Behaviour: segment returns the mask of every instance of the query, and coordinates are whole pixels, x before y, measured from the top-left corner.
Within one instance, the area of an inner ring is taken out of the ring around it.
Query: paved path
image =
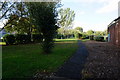
[[[78,41],[79,48],[78,49],[76,53],[67,61],[65,63],[56,73],[55,76],[60,77],[62,77],[70,79],[81,79],[81,72],[84,66],[83,66],[85,63],[86,59],[88,55],[88,52],[84,44],[80,41]]]

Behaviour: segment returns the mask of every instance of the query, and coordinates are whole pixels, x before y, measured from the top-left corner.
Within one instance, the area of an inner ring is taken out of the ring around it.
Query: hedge
[[[7,42],[6,43],[6,44],[11,45],[15,43],[15,36],[10,34],[6,34],[5,36],[4,34],[3,41]]]
[[[43,38],[44,37],[40,34],[33,34],[32,36],[33,42],[42,42]]]
[[[90,40],[94,40],[94,35],[90,35],[89,38]]]
[[[74,37],[78,39],[82,38],[82,34],[78,33],[74,34],[76,36]]]
[[[16,36],[15,34],[16,44],[26,44],[31,42],[31,36],[30,35],[20,34],[16,34]]]
[[[94,40],[99,41],[104,41],[104,37],[102,36],[96,36],[95,35]]]

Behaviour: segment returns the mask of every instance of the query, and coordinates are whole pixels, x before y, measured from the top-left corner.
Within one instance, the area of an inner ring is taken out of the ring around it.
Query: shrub
[[[89,36],[88,36],[84,34],[82,34],[82,39],[89,39]]]
[[[3,39],[0,39],[0,42],[3,42]]]
[[[30,35],[20,34],[16,34],[15,36],[16,40],[16,44],[24,44],[32,42],[31,41],[31,36]]]
[[[58,34],[56,36],[57,39],[64,39],[68,37],[66,35]]]
[[[62,37],[62,35],[61,34],[57,34],[56,37],[57,39],[61,39]]]
[[[15,36],[10,34],[7,34],[3,36],[3,40],[7,43],[5,44],[11,45],[15,43]]]
[[[42,42],[43,38],[44,37],[40,34],[33,34],[32,36],[33,42]]]
[[[74,34],[69,34],[68,33],[67,38],[74,38]]]
[[[89,38],[90,40],[94,40],[94,35],[90,35]]]
[[[102,36],[96,36],[95,35],[94,40],[99,41],[104,41],[104,37]]]
[[[82,34],[78,33],[76,33],[75,36],[75,38],[80,39],[82,36]]]

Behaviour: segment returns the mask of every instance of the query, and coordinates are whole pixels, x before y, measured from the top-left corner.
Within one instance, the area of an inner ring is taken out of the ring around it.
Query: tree
[[[76,27],[75,30],[79,31],[81,34],[83,32],[83,28],[81,27]]]
[[[107,34],[107,30],[103,30],[105,31],[95,31],[95,35],[98,36],[106,36]]]
[[[12,2],[4,0],[3,3],[1,0],[0,5],[0,14],[1,12],[0,17],[0,23],[1,21],[4,26],[4,27],[0,29],[2,30],[6,27],[5,26],[9,25],[14,19],[18,18],[19,17],[15,16],[11,19],[9,19],[10,15],[14,14],[16,10],[15,7],[16,2]],[[10,21],[4,23],[4,22],[2,21],[6,19]]]
[[[28,12],[28,8],[27,10],[26,6],[24,2],[17,2],[14,7],[15,8],[15,12],[13,9],[14,13],[15,14],[11,14],[9,17],[8,23],[9,21],[10,23],[10,24],[6,26],[5,27],[6,31],[11,32],[9,33],[16,32],[18,34],[25,34],[26,33],[30,35],[32,31],[32,25],[30,21],[31,19],[29,17]],[[17,18],[15,19],[11,22],[10,21],[15,17]]]
[[[95,35],[99,36],[103,36],[103,32],[101,31],[95,31]]]
[[[30,15],[30,19],[31,18],[33,19],[33,23],[35,23],[42,35],[44,39],[43,40],[41,44],[42,46],[43,52],[47,54],[50,53],[51,53],[51,51],[54,46],[54,41],[53,39],[55,35],[58,28],[57,24],[56,26],[57,20],[57,15],[58,17],[57,11],[58,3],[42,2],[36,2],[38,3],[33,2],[31,3],[30,1],[28,4],[27,2],[27,7]]]
[[[107,30],[104,30],[103,33],[104,36],[107,36]]]
[[[87,33],[87,35],[93,35],[94,33],[94,31],[92,30],[88,30]]]
[[[82,37],[83,29],[82,27],[75,27],[77,28],[73,29],[75,38],[81,39],[80,38]]]
[[[62,7],[59,11],[60,20],[59,21],[60,28],[63,28],[63,33],[61,34],[65,34],[66,32],[66,30],[70,29],[72,26],[72,24],[74,20],[75,15],[74,11],[69,8],[63,9]]]

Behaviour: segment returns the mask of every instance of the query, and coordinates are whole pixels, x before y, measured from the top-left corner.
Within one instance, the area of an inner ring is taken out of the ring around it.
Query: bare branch
[[[3,14],[0,18],[1,20],[11,8],[15,3],[15,1]]]

